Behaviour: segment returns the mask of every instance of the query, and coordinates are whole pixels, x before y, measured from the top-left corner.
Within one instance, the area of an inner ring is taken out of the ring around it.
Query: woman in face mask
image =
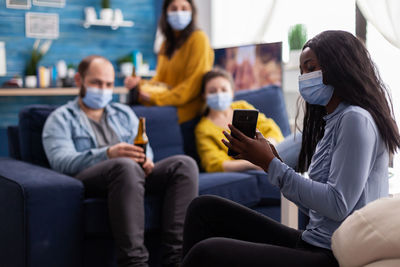
[[[125,86],[129,89],[135,89],[139,88],[138,97],[141,104],[163,106],[169,105],[177,106],[179,123],[187,122],[197,116],[202,107],[204,102],[200,95],[200,89],[201,79],[205,72],[211,69],[214,61],[214,52],[205,33],[197,29],[197,10],[192,0],[164,0],[159,26],[165,40],[158,55],[158,64],[156,70],[156,75],[149,81],[141,81],[139,77],[127,77],[125,80]]]
[[[219,141],[224,137],[222,131],[227,129],[227,125],[232,122],[233,109],[254,109],[254,107],[245,101],[233,101],[234,94],[232,77],[229,73],[221,69],[214,69],[205,74],[202,81],[202,93],[203,97],[206,101],[206,110],[202,118],[196,127],[195,132],[197,151],[199,155],[203,169],[208,172],[217,172],[242,171],[252,169],[262,169],[246,160],[235,160],[227,154],[228,149]],[[283,140],[283,136],[277,124],[271,119],[260,113],[258,119],[257,128],[271,143],[276,144]]]
[[[339,266],[331,250],[331,237],[333,233],[348,216],[368,203],[377,199],[388,195],[388,175],[389,153],[394,153],[400,146],[400,137],[393,113],[390,97],[368,52],[363,44],[350,33],[342,31],[325,31],[310,40],[304,45],[300,59],[300,71],[299,84],[300,94],[306,102],[301,149],[298,166],[300,172],[308,172],[309,180],[279,160],[277,154],[270,143],[258,133],[255,140],[247,137],[235,128],[228,126],[237,138],[225,132],[224,144],[239,153],[236,159],[245,159],[260,167],[267,172],[269,182],[279,187],[282,194],[297,205],[301,211],[306,213],[310,219],[306,229],[302,231],[287,227],[244,207],[227,200],[211,196],[205,196],[195,199],[188,208],[185,225],[183,251],[184,259],[181,267],[215,266]]]

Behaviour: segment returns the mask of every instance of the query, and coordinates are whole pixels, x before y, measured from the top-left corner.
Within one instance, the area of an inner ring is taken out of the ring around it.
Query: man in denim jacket
[[[117,248],[117,260],[119,266],[147,266],[148,253],[144,243],[144,192],[162,193],[164,197],[162,222],[164,251],[163,264],[167,266],[175,266],[179,263],[181,250],[183,225],[186,209],[191,200],[197,195],[198,171],[196,163],[189,157],[181,155],[169,157],[154,164],[152,148],[148,145],[146,156],[143,149],[132,144],[138,128],[138,119],[130,107],[117,103],[111,103],[114,80],[114,70],[112,64],[106,59],[100,56],[89,56],[82,60],[74,80],[80,89],[79,97],[54,111],[48,118],[45,124],[42,138],[45,151],[51,166],[54,170],[76,177],[84,183],[86,197],[107,197],[111,229]]]

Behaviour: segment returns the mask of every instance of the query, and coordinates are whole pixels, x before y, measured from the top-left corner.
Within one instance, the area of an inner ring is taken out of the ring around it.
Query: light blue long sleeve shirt
[[[308,171],[309,179],[303,177],[285,164],[274,158],[269,165],[269,179],[271,183],[278,186],[285,197],[297,204],[302,211],[307,210],[310,220],[302,236],[303,240],[313,245],[329,249],[331,248],[331,236],[348,215],[374,200],[388,195],[388,171],[389,155],[388,150],[380,135],[379,131],[369,112],[359,107],[341,103],[334,112],[323,117],[326,122],[324,137],[318,143]]]
[[[91,127],[87,115],[79,108],[78,98],[58,108],[50,114],[45,123],[42,135],[42,139],[45,152],[50,164],[51,168],[62,173],[70,175],[75,175],[81,171],[95,164],[107,159],[107,152],[108,146],[99,148],[94,132]],[[139,121],[137,117],[130,107],[117,103],[110,103],[105,108],[107,122],[116,134],[120,141],[132,144],[137,132]],[[146,155],[149,159],[153,160],[153,151],[148,143]]]

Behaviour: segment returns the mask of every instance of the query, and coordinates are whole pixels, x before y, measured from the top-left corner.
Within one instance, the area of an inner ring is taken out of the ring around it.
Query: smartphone
[[[253,138],[255,137],[255,134],[259,111],[257,110],[239,109],[235,109],[233,113],[232,125],[248,137]],[[236,156],[238,153],[231,149],[228,149],[228,155],[231,156]],[[234,137],[235,137],[234,133],[230,134]]]

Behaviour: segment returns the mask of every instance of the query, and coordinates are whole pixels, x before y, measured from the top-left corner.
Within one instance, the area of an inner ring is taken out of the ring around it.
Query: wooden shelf
[[[97,19],[93,21],[85,21],[83,24],[84,28],[88,28],[92,26],[107,26],[111,27],[111,29],[115,30],[119,28],[120,27],[132,27],[134,26],[134,22],[132,21],[124,21],[116,22],[112,21],[110,22]]]
[[[77,88],[10,88],[8,89],[0,89],[0,96],[57,96],[76,95],[76,97],[79,93],[79,89]],[[115,88],[114,89],[114,94],[127,94],[128,90],[126,88],[122,87],[117,87]]]

